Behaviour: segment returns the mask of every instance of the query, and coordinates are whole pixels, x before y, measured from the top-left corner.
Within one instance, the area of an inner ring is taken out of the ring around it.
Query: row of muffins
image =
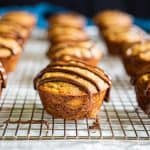
[[[35,17],[28,13],[19,11],[18,12],[16,11],[7,13],[0,17],[0,61],[1,85],[1,89],[6,86],[6,84],[7,74],[14,71],[18,62],[23,51],[23,46],[26,41],[30,35],[31,31],[34,26],[36,21],[35,18]]]
[[[35,89],[39,92],[40,97],[44,107],[47,112],[55,117],[63,118],[69,120],[76,119],[91,118],[95,118],[104,100],[108,100],[109,90],[111,86],[111,81],[107,74],[103,70],[99,68],[95,67],[101,57],[101,53],[94,43],[89,38],[87,34],[84,30],[85,22],[85,18],[80,15],[73,13],[60,13],[52,16],[49,20],[50,26],[48,32],[48,38],[51,43],[50,48],[47,54],[48,58],[51,60],[51,64],[50,64],[45,68],[35,77],[34,81],[34,85]]]
[[[90,39],[87,33],[84,28],[86,23],[86,21],[84,17],[78,14],[74,13],[58,13],[60,14],[53,15],[49,20],[50,26],[48,30],[48,37],[51,44],[49,50],[47,54],[49,59],[52,61],[56,61],[64,57],[80,59],[80,61],[82,61],[95,66],[97,65],[102,57],[102,53],[94,42],[90,40]]]
[[[133,20],[131,16],[123,12],[114,10],[107,10],[97,14],[94,19],[102,35],[107,47],[109,53],[111,54],[120,56],[123,62],[125,68],[128,75],[130,75],[133,82],[132,82],[135,88],[138,103],[141,108],[148,114],[150,114],[150,37],[141,29],[133,24]]]

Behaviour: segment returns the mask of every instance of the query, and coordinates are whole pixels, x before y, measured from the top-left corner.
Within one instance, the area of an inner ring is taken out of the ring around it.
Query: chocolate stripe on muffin
[[[16,55],[15,54],[12,48],[11,48],[0,43],[0,48],[4,48],[9,50],[10,51],[12,55]]]
[[[38,74],[34,80],[34,87],[36,90],[39,85],[40,84],[36,84],[38,83],[38,79],[42,77],[45,73],[54,72],[60,72],[69,74],[76,75],[89,82],[95,87],[98,92],[101,90],[99,86],[96,81],[93,80],[88,77],[73,70],[68,70],[71,67],[74,67],[89,71],[90,72],[92,73],[101,79],[109,85],[109,89],[111,85],[111,80],[109,78],[102,70],[98,69],[97,69],[94,67],[92,68],[81,63],[77,61],[70,61],[70,63],[61,61],[61,62],[56,63],[48,65],[45,70],[43,70]],[[110,89],[109,91],[108,89],[105,99],[107,101],[109,94]],[[57,67],[67,67],[68,69],[60,68],[54,68]],[[49,80],[45,80],[46,83],[46,81],[48,82]],[[79,84],[83,86],[81,83]],[[74,79],[75,81],[77,80],[75,79]]]
[[[38,77],[41,77],[43,74],[51,72],[58,72],[62,73],[60,72],[65,73],[72,75],[76,75],[82,78],[83,79],[87,80],[88,81],[93,84],[96,88],[99,93],[100,89],[97,83],[95,83],[97,82],[93,80],[86,76],[75,71],[61,68],[53,68],[53,66],[50,66],[42,72]]]
[[[51,64],[51,66],[57,66],[64,67],[62,66],[67,67],[78,67],[82,69],[87,70],[91,72],[103,80],[109,85],[111,85],[111,80],[110,82],[109,78],[105,77],[106,75],[103,71],[97,68],[93,67],[94,68],[98,70],[99,71],[97,71],[93,69],[88,66],[82,64],[81,66],[81,62],[75,61],[77,62],[73,61],[69,61],[67,62],[71,62],[67,64],[64,62],[62,60],[60,64],[60,62],[58,63]],[[72,62],[74,62],[74,63],[70,63]],[[80,62],[80,66],[79,64]]]
[[[2,81],[2,88],[5,88],[6,86],[7,79],[7,75],[4,68],[3,67],[1,63],[0,64],[0,74]]]

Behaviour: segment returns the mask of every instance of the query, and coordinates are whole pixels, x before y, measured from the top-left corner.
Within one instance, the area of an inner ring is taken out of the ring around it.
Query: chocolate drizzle
[[[5,88],[6,86],[7,79],[7,75],[6,72],[1,63],[0,64],[0,73],[2,81],[2,88]]]
[[[96,87],[97,91],[100,91],[100,89],[97,83],[92,79],[86,76],[75,71],[61,68],[53,68],[53,66],[50,66],[41,73],[43,74],[40,74],[40,76],[45,73],[54,72],[59,72],[66,73],[72,75],[76,75],[88,81],[94,85]]]
[[[68,77],[64,77],[58,76],[54,77],[50,77],[42,80],[43,79],[39,79],[46,73],[51,72],[60,72],[72,75],[75,75],[80,77],[94,85],[97,91],[99,92],[101,90],[97,82],[90,78],[85,75],[82,74],[73,70],[69,69],[71,67],[75,67],[83,69],[88,71],[94,74],[106,82],[109,86],[110,89],[111,84],[111,80],[109,78],[101,69],[97,69],[86,65],[81,63],[82,62],[74,61],[70,61],[70,63],[63,61],[60,62],[48,65],[45,69],[40,72],[34,80],[34,87],[35,89],[39,87],[42,84],[49,82],[67,82],[69,83],[77,86],[83,90],[91,97],[91,91],[88,90],[90,89],[82,84],[83,83],[78,82],[76,78],[74,79],[72,79]],[[108,98],[109,92],[109,88],[107,91],[106,98]],[[60,67],[67,67],[67,69],[61,68],[57,68]]]
[[[10,51],[11,53],[11,55],[15,55],[15,54],[12,48],[8,47],[9,46],[3,45],[1,42],[0,44],[0,48],[4,48]]]

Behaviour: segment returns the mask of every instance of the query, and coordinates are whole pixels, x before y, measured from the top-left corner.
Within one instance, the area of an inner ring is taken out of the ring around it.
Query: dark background
[[[144,18],[149,18],[150,20],[150,0],[42,0],[44,1],[38,0],[0,0],[0,6],[17,5],[32,5],[43,2],[49,2],[53,4],[55,4],[66,7],[84,14],[90,17],[94,15],[97,11],[105,9],[119,9],[125,11],[137,17]]]

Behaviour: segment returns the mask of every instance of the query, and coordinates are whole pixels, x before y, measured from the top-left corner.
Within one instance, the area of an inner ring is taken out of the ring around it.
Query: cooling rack
[[[32,82],[34,77],[42,68],[48,64],[48,61],[45,56],[46,51],[48,47],[48,44],[44,38],[45,36],[45,32],[41,30],[35,30],[32,37],[26,45],[21,60],[15,73],[10,74],[7,88],[3,92],[0,102],[0,140],[42,140],[47,139],[45,140],[53,139],[51,140],[60,139],[72,139],[76,140],[83,139],[104,139],[135,140],[150,140],[150,117],[144,114],[137,106],[135,95],[133,88],[130,84],[128,76],[125,73],[123,67],[119,58],[109,56],[105,55],[100,65],[103,68],[109,73],[112,77],[113,86],[111,91],[110,102],[108,103],[104,103],[98,116],[99,124],[98,128],[91,128],[95,122],[95,120],[83,119],[85,120],[71,121],[54,118],[46,113],[43,109],[38,94],[34,91]],[[95,28],[90,28],[86,30],[96,42],[98,42],[100,49],[105,50],[102,40],[98,40],[96,36],[96,32]]]

